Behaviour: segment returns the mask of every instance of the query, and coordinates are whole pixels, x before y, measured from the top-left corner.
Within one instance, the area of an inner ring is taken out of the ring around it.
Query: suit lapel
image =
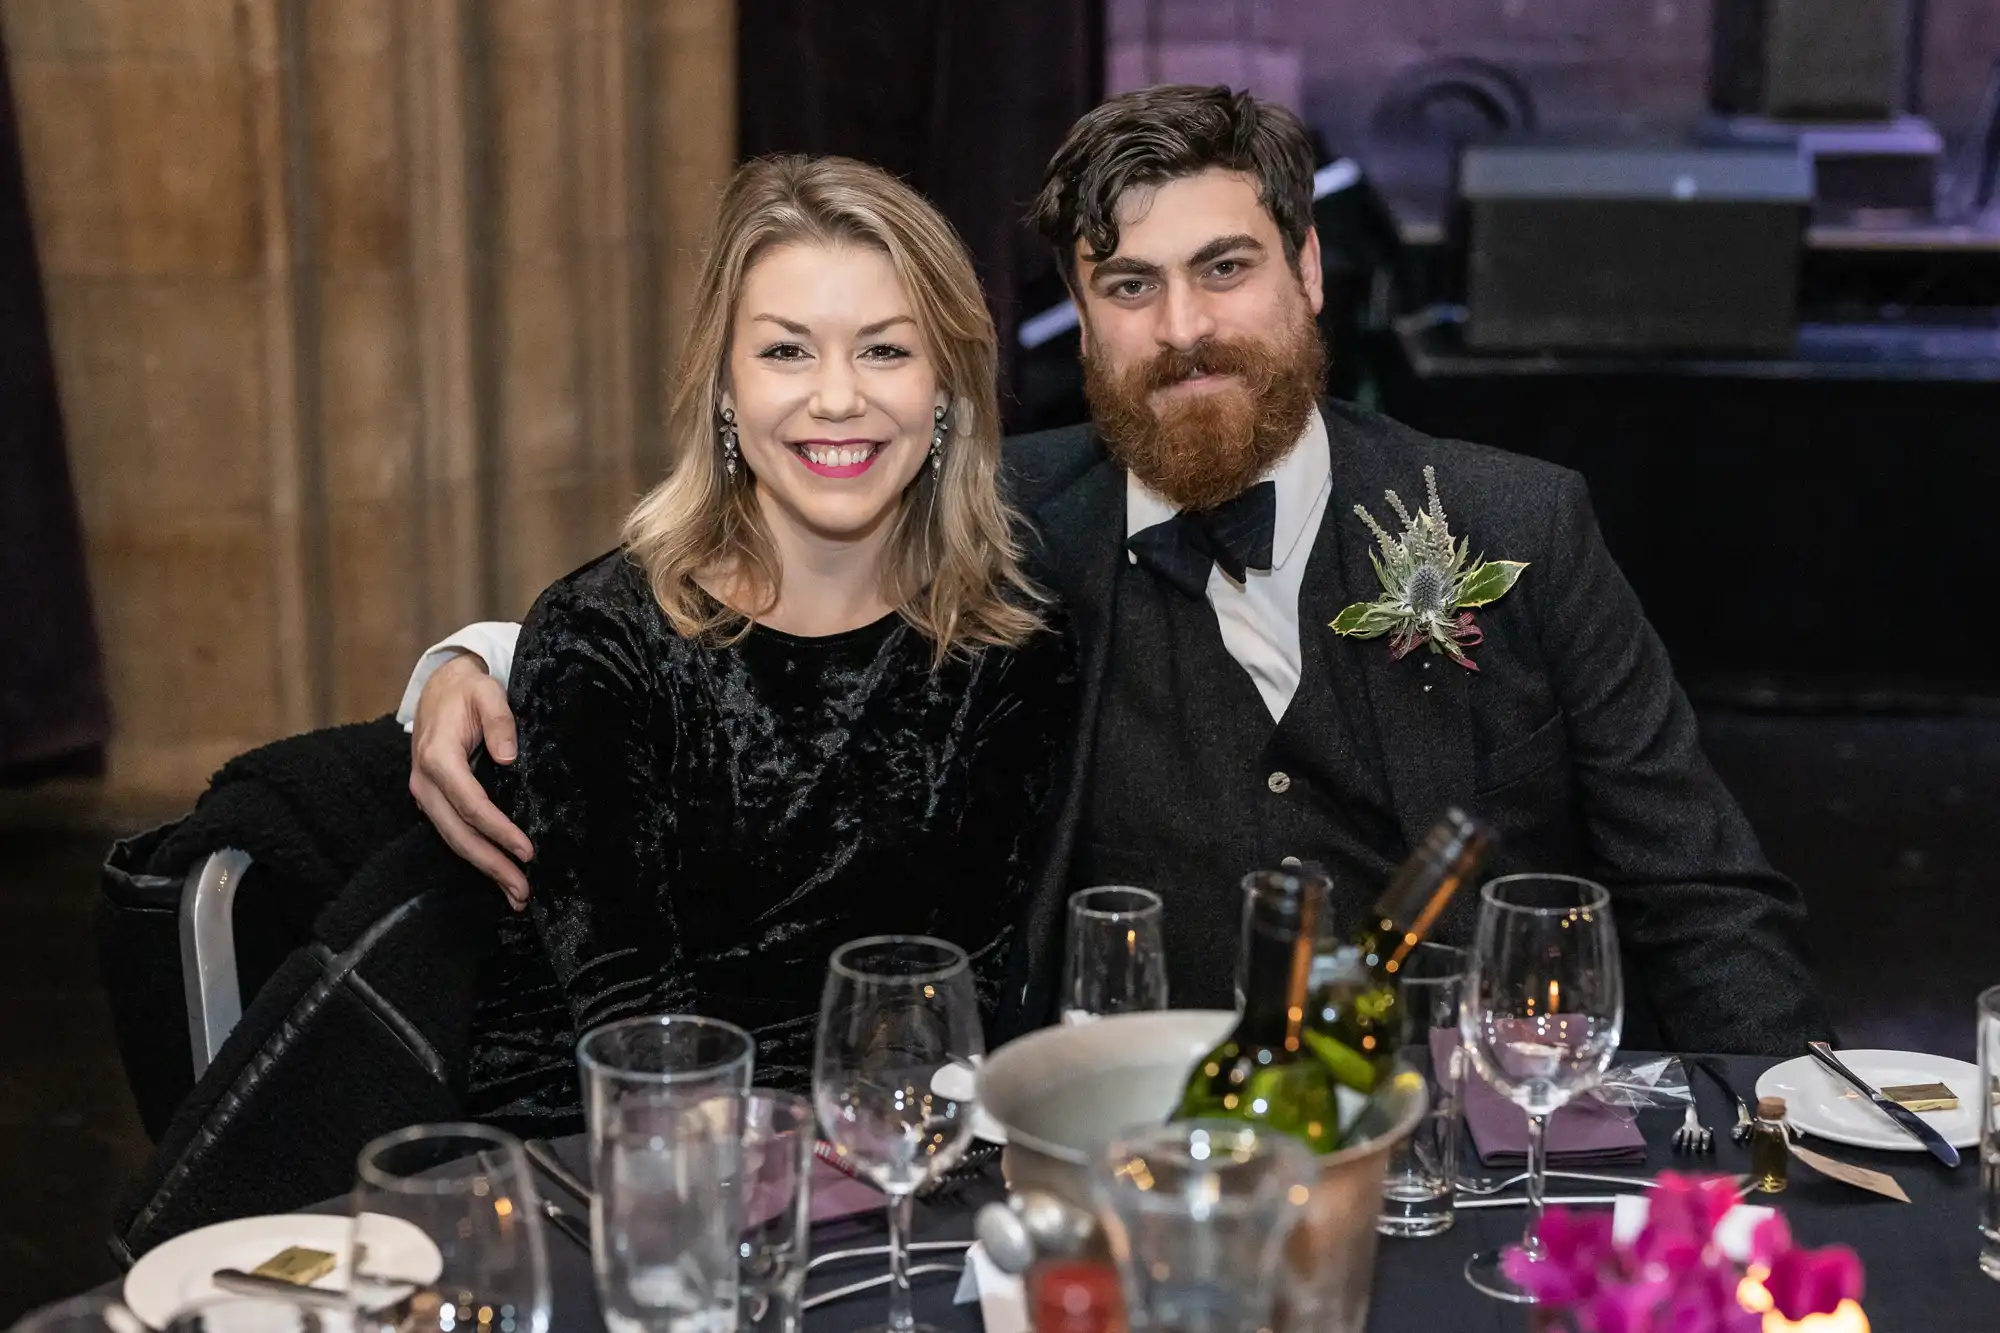
[[[1422,649],[1392,662],[1385,637],[1363,641],[1336,634],[1321,618],[1302,622],[1301,635],[1318,635],[1332,657],[1346,666],[1345,679],[1360,680],[1373,718],[1398,822],[1408,844],[1414,848],[1447,806],[1470,804],[1474,781],[1470,691],[1471,673],[1442,656]],[[1372,539],[1352,508],[1361,503],[1382,517],[1384,490],[1395,489],[1407,500],[1422,493],[1421,457],[1354,428],[1343,414],[1328,409],[1333,488],[1316,542],[1336,544],[1344,593],[1349,601],[1373,600],[1381,586],[1368,557]]]
[[[1079,705],[1074,744],[1053,796],[1058,805],[1042,875],[1031,902],[1022,995],[1027,1023],[1036,1024],[1053,1003],[1071,859],[1082,820],[1112,636],[1118,561],[1124,557],[1126,474],[1106,458],[1041,505],[1033,515],[1046,584],[1063,600],[1078,647]]]

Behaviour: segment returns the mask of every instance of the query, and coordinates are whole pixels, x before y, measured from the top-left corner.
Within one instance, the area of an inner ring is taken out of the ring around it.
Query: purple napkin
[[[1571,1167],[1633,1165],[1646,1161],[1646,1142],[1629,1110],[1621,1111],[1589,1095],[1567,1104],[1551,1116],[1547,1130],[1549,1164]],[[1528,1125],[1526,1113],[1487,1084],[1467,1061],[1463,1093],[1465,1123],[1483,1166],[1494,1168],[1518,1167],[1526,1163]],[[1432,1056],[1438,1068],[1447,1068],[1458,1043],[1458,1033],[1438,1028],[1431,1033]]]
[[[886,1196],[870,1184],[854,1179],[815,1157],[812,1163],[810,1217],[814,1223],[827,1222],[865,1213],[881,1214],[887,1205]]]

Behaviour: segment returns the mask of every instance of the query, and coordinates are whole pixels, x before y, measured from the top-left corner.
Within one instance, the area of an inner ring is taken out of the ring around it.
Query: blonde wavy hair
[[[674,630],[685,637],[732,641],[776,603],[783,571],[746,466],[735,478],[726,473],[719,441],[720,408],[735,309],[745,275],[765,251],[787,243],[866,246],[886,255],[897,273],[949,404],[941,470],[924,465],[901,498],[889,532],[882,573],[884,599],[933,644],[936,662],[979,645],[1017,646],[1042,625],[1035,606],[1046,599],[1020,569],[1019,518],[1000,496],[996,334],[969,256],[950,224],[917,192],[880,169],[846,158],[787,155],[754,160],[738,169],[723,194],[678,363],[667,419],[668,473],[635,507],[623,524],[622,545],[643,571]],[[717,605],[696,583],[696,575],[719,573],[758,602],[748,614]]]

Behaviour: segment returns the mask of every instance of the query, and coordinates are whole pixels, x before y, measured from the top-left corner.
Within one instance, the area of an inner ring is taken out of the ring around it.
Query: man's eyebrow
[[[1189,269],[1199,269],[1232,252],[1251,251],[1260,255],[1266,253],[1266,247],[1254,236],[1244,233],[1217,238],[1203,245],[1184,262]],[[1163,271],[1161,265],[1134,257],[1114,255],[1095,265],[1092,271],[1092,279],[1136,277],[1157,279]]]
[[[1092,281],[1101,276],[1120,277],[1158,277],[1162,271],[1159,265],[1132,257],[1112,256],[1094,266],[1092,273]]]
[[[1266,247],[1253,236],[1246,234],[1238,234],[1219,238],[1208,243],[1197,250],[1187,263],[1191,267],[1203,267],[1231,252],[1241,250],[1251,250],[1260,254],[1265,253]]]

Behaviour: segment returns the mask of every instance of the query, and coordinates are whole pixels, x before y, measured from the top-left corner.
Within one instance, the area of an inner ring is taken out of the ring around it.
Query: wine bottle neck
[[[1489,832],[1454,812],[1396,872],[1374,907],[1371,924],[1380,935],[1389,972],[1398,971],[1410,952],[1428,935],[1441,914],[1469,879],[1476,874],[1490,845]]]
[[[1281,899],[1254,904],[1246,941],[1245,1009],[1238,1033],[1262,1045],[1296,1050],[1304,1020],[1313,961],[1325,899],[1323,887],[1313,884]]]

